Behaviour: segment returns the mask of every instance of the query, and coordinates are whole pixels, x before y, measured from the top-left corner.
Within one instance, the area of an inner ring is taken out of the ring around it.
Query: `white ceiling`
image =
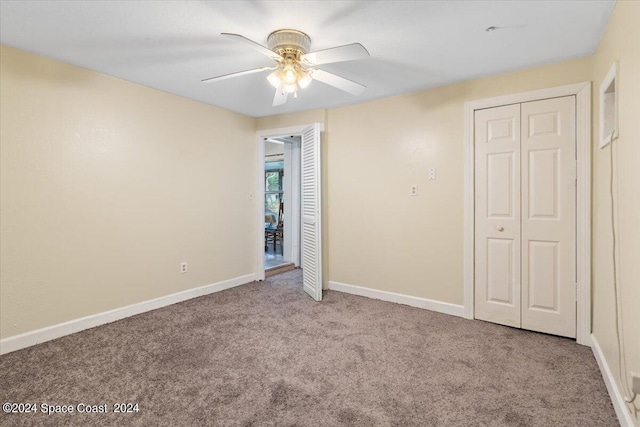
[[[614,1],[263,1],[2,1],[0,5],[0,41],[4,44],[43,55],[123,79],[256,117],[321,108],[329,108],[416,91],[488,75],[589,55],[595,50],[614,6]],[[356,97],[316,81],[283,106],[271,107],[274,90],[265,79],[267,72],[206,84],[199,81],[211,76],[271,65],[272,61],[245,45],[223,38],[221,32],[239,33],[266,46],[268,33],[280,28],[293,28],[308,33],[312,40],[312,51],[355,42],[361,42],[371,54],[371,59],[325,65],[321,68],[359,82],[369,87],[363,94]],[[484,30],[491,25],[499,28],[490,34]]]

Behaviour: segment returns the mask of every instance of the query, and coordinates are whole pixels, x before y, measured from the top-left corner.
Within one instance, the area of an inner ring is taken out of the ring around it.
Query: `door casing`
[[[465,155],[464,182],[464,249],[463,253],[464,317],[474,319],[475,257],[474,253],[475,219],[474,204],[475,172],[474,111],[482,109],[572,95],[576,95],[576,144],[577,166],[576,221],[576,245],[577,279],[576,298],[577,302],[576,339],[578,344],[591,346],[591,134],[591,82],[580,83],[466,102],[464,114],[464,151]]]
[[[284,174],[286,178],[284,184],[284,195],[285,199],[290,201],[284,205],[284,219],[289,218],[289,220],[284,222],[284,237],[283,252],[285,256],[284,260],[293,263],[295,267],[300,267],[300,235],[301,183],[301,160],[300,141],[284,143]]]

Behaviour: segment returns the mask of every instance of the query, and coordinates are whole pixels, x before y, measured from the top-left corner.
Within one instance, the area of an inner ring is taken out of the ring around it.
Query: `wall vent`
[[[619,95],[618,74],[618,63],[616,60],[611,67],[607,75],[600,86],[600,148],[604,148],[615,139],[619,137],[618,122],[618,99]]]

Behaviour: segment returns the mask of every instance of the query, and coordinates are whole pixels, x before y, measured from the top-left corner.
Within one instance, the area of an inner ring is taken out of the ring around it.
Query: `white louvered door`
[[[576,162],[575,97],[568,96],[486,109],[475,111],[475,318],[511,326],[573,338],[576,334],[576,303],[575,294],[576,272]]]
[[[302,174],[302,251],[303,286],[304,291],[317,301],[322,301],[322,258],[321,235],[321,199],[320,130],[319,125],[313,125],[304,130],[301,140]]]

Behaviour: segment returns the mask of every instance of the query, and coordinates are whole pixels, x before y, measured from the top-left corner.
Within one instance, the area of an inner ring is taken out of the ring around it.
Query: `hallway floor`
[[[265,270],[267,270],[278,267],[284,265],[289,264],[289,262],[284,260],[283,256],[280,252],[279,247],[275,252],[270,244],[269,249],[265,251]]]

